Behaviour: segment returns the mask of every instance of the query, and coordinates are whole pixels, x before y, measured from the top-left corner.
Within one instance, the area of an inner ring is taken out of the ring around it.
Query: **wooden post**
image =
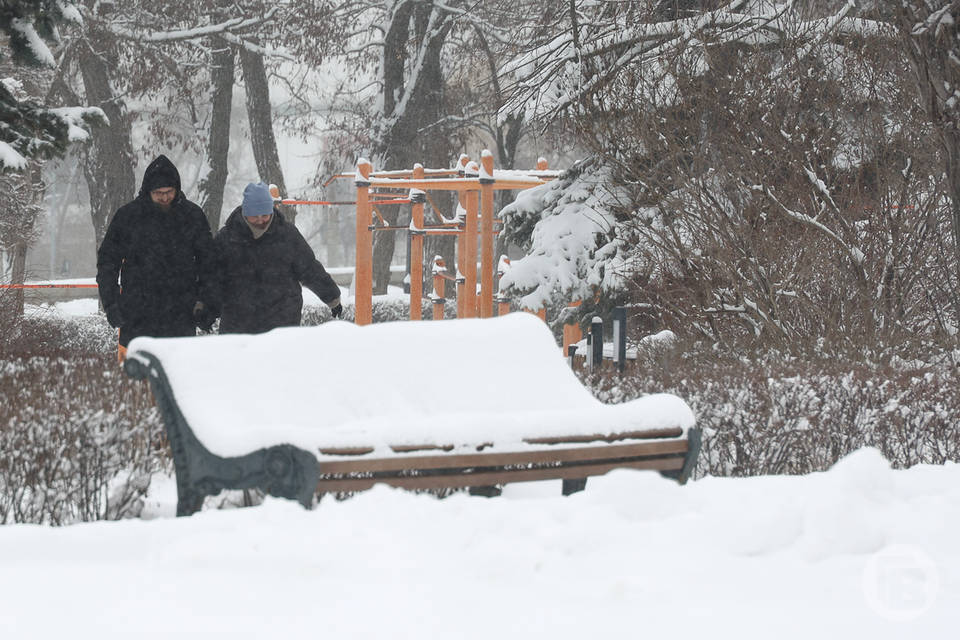
[[[466,282],[465,278],[467,273],[466,260],[468,238],[464,222],[456,237],[456,251],[457,271],[455,275],[457,310],[456,314],[457,318],[467,317],[467,309]],[[458,177],[464,177],[475,163],[470,163],[469,156],[461,154],[458,160],[457,167]],[[468,208],[467,199],[467,192],[463,190],[458,190],[458,212],[461,207],[466,212]]]
[[[356,238],[355,283],[354,297],[355,301],[355,324],[360,325],[366,325],[372,323],[372,232],[370,228],[372,216],[372,209],[369,200],[370,175],[372,171],[372,164],[364,158],[359,158],[357,165],[355,179],[355,185],[357,189],[356,206]]]
[[[446,271],[445,263],[442,257],[438,255],[434,257],[432,270],[433,276],[433,294],[430,296],[433,303],[433,320],[443,320],[445,308],[445,281],[444,274]]]
[[[480,318],[489,318],[493,316],[494,244],[493,224],[494,208],[494,159],[492,153],[485,149],[481,155],[481,170],[479,178],[481,185],[481,271],[481,293]]]
[[[466,206],[466,216],[463,236],[465,253],[462,271],[464,279],[464,298],[465,302],[463,317],[473,318],[478,316],[477,295],[477,256],[479,193],[474,190],[465,192]]]
[[[546,171],[549,167],[548,162],[544,157],[538,157],[536,165],[536,169],[539,171]]]
[[[409,254],[410,302],[409,317],[411,321],[422,319],[422,310],[421,306],[423,278],[424,208],[425,192],[411,190],[410,194],[411,206],[411,227],[409,233],[410,245]],[[424,180],[424,167],[418,163],[414,165],[413,176],[414,180]]]
[[[582,332],[577,321],[565,323],[563,329],[563,353],[567,355],[570,345],[577,343],[582,339]],[[567,309],[575,309],[581,305],[580,300],[569,303]]]

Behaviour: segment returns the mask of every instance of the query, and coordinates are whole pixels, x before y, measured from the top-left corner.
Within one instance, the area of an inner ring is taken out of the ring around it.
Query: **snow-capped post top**
[[[282,199],[280,195],[278,186],[271,183],[268,188],[270,194],[275,202],[281,201]]]
[[[497,271],[498,275],[502,276],[510,267],[510,258],[506,255],[501,255],[498,262]]]
[[[439,255],[436,255],[433,260],[432,271],[433,274],[444,273],[447,271],[443,257]]]
[[[536,166],[537,171],[544,171],[548,170],[549,166],[548,161],[542,156],[537,159]]]
[[[474,161],[470,161],[465,165],[464,175],[468,177],[476,177],[479,175],[480,169],[479,165]]]
[[[492,153],[489,149],[484,149],[481,154],[481,164],[479,178],[481,183],[492,183],[494,180],[494,158]]]
[[[372,170],[372,164],[366,158],[360,157],[357,161],[355,176],[355,184],[369,184],[369,180]]]
[[[460,154],[457,164],[457,169],[460,174],[464,173],[467,167],[470,160],[469,156],[466,154]]]

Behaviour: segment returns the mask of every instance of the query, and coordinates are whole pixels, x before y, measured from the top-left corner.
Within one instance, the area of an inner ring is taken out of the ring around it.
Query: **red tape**
[[[0,284],[0,289],[30,289],[53,288],[98,288],[98,284]]]

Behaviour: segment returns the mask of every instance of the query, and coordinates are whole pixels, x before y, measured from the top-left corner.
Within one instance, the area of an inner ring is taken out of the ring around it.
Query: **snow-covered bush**
[[[65,316],[41,307],[28,307],[23,316],[13,316],[3,305],[4,292],[0,289],[0,356],[60,355],[67,356],[101,356],[116,355],[117,333],[107,323],[103,316]]]
[[[374,296],[372,306],[372,322],[377,323],[409,320],[409,305],[407,297],[393,296]],[[315,326],[332,319],[329,308],[324,304],[317,305],[304,305],[301,322],[301,326]],[[444,309],[445,318],[454,318],[456,314],[456,300],[447,300]],[[427,319],[432,318],[432,304],[429,300],[423,299],[421,308],[422,318]],[[354,306],[344,304],[343,309],[343,320],[352,322],[356,316]]]
[[[849,6],[834,21],[819,21],[821,8],[786,7],[777,17],[777,36],[761,46],[745,46],[732,33],[755,24],[737,13],[733,23],[714,33],[723,12],[679,20],[638,4],[633,10],[647,13],[625,28],[619,12],[604,13],[580,33],[582,48],[554,34],[508,67],[525,79],[513,101],[514,112],[525,105],[550,118],[565,112],[565,124],[594,157],[550,184],[524,193],[504,214],[505,235],[528,252],[501,280],[506,293],[530,306],[559,297],[605,298],[618,289],[636,304],[646,305],[663,328],[723,343],[759,344],[800,351],[821,338],[854,352],[862,344],[898,345],[921,336],[948,342],[960,326],[960,286],[950,183],[943,168],[951,165],[933,124],[916,100],[915,75],[902,51],[878,36],[883,29],[872,9]],[[664,41],[653,47],[636,46],[633,29],[648,29],[652,23],[663,29]],[[850,41],[813,35],[826,25],[862,35]],[[557,81],[569,90],[556,94]]]
[[[718,357],[716,353],[692,350],[671,361],[667,367],[658,359],[641,359],[632,375],[623,377],[606,374],[586,374],[585,381],[602,401],[619,402],[647,393],[664,391],[677,394],[689,403],[705,436],[696,476],[710,475],[727,476],[806,473],[825,470],[849,452],[868,445],[880,449],[895,467],[960,460],[960,357],[960,351],[942,352],[923,362],[902,363],[897,367],[884,367],[854,360],[797,360],[778,352],[751,358]]]
[[[0,449],[0,523],[29,522],[59,525],[82,521],[138,516],[152,473],[171,467],[160,420],[147,385],[129,380],[116,365],[115,360],[83,357],[65,358],[34,357],[5,359],[0,364]]]
[[[535,310],[550,305],[564,305],[573,301],[593,300],[598,294],[613,295],[626,288],[624,263],[630,248],[620,236],[618,222],[612,212],[628,204],[628,190],[617,187],[608,167],[595,158],[576,165],[552,182],[520,193],[515,201],[502,210],[500,216],[504,223],[504,240],[525,249],[527,255],[510,263],[500,278],[500,289],[516,298],[519,306]]]

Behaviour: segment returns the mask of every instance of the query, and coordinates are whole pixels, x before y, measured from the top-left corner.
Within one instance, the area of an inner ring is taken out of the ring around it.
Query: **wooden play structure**
[[[495,294],[494,246],[495,235],[494,193],[501,190],[523,190],[540,185],[558,176],[560,172],[549,169],[547,161],[540,157],[534,170],[496,170],[492,153],[484,149],[479,165],[463,153],[454,169],[424,169],[419,163],[410,170],[374,171],[370,162],[360,157],[355,172],[339,174],[331,179],[352,179],[356,188],[356,199],[352,202],[338,202],[282,199],[281,204],[294,205],[329,204],[356,205],[355,298],[355,324],[364,325],[372,323],[372,250],[374,232],[406,232],[410,234],[409,253],[409,320],[422,320],[421,300],[426,297],[432,301],[432,319],[443,320],[448,280],[456,285],[456,318],[487,318],[508,313],[511,309],[510,301]],[[433,291],[424,296],[423,288],[425,263],[424,238],[429,235],[451,235],[456,237],[456,272],[453,276],[441,257],[435,256],[431,262]],[[441,218],[433,224],[426,224],[424,210],[431,190],[457,193],[456,215],[451,219]],[[406,204],[411,207],[410,224],[406,226],[388,226],[378,211],[379,205]],[[563,335],[563,353],[582,338],[582,332],[576,323],[565,324]],[[525,309],[546,321],[546,308],[534,310]],[[501,255],[496,271],[510,260]]]
[[[428,234],[456,235],[457,275],[453,278],[457,285],[457,318],[488,318],[494,316],[494,193],[499,190],[519,190],[537,186],[557,176],[557,172],[548,170],[546,162],[541,160],[534,171],[495,171],[493,153],[483,150],[480,165],[470,162],[467,156],[461,155],[456,169],[428,171],[418,164],[410,171],[375,172],[368,160],[360,159],[353,177],[356,188],[356,239],[355,324],[366,325],[372,321],[372,258],[373,232],[403,230],[411,233],[410,252],[410,320],[421,320],[421,307],[424,257],[423,240]],[[459,210],[464,214],[453,222],[428,225],[424,219],[424,204],[430,191],[457,192]],[[376,224],[375,206],[396,199],[397,190],[407,190],[411,211],[410,227],[392,227]],[[436,297],[443,298],[443,293],[435,292]],[[472,293],[478,291],[475,302]],[[479,279],[477,267],[479,256]]]

